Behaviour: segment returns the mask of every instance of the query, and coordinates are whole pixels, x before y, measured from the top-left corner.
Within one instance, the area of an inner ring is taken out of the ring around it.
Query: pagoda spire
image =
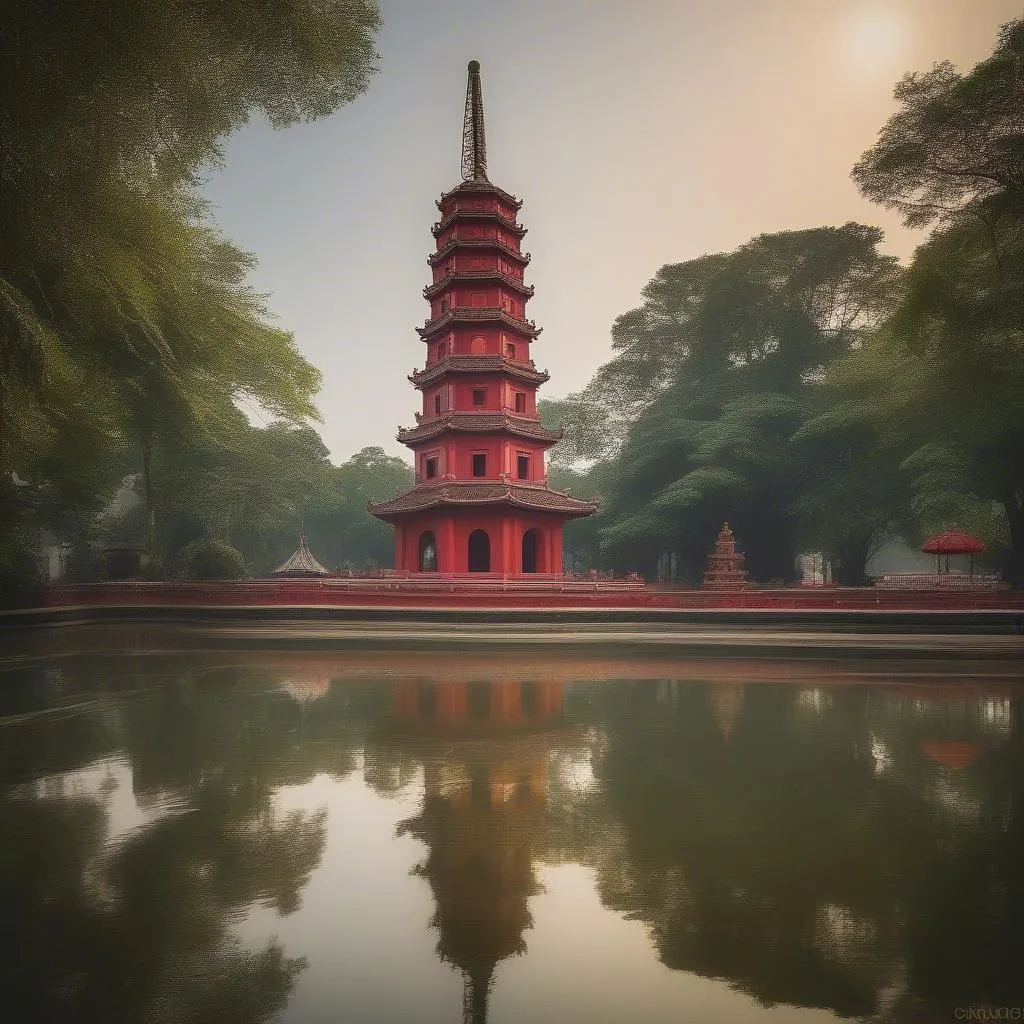
[[[482,971],[475,969],[464,973],[463,1014],[463,1024],[487,1024],[488,1014],[488,1003],[493,974],[493,967],[487,967]]]
[[[462,178],[467,181],[488,181],[487,168],[485,128],[479,61],[473,60],[468,63],[468,74],[462,149]]]

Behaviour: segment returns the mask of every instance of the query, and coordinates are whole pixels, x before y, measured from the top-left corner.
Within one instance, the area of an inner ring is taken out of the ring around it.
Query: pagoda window
[[[446,344],[443,342],[437,345],[436,357],[439,361],[445,358],[446,352]]]
[[[438,460],[437,456],[433,456],[425,458],[425,475],[427,479],[431,479],[436,478],[438,469]]]
[[[473,307],[480,308],[486,306],[486,293],[480,292],[471,292],[470,305]]]
[[[512,359],[516,359],[516,348],[514,343],[506,343],[505,348],[505,353],[507,358]]]
[[[483,257],[473,257],[469,259],[469,265],[470,269],[482,269],[484,265]]]
[[[521,561],[523,573],[534,573],[538,571],[538,533],[536,529],[529,529],[524,534],[522,540]]]
[[[486,340],[484,336],[474,336],[471,340],[471,348],[470,350],[472,355],[483,355],[486,351]]]
[[[425,572],[437,572],[437,546],[434,534],[429,530],[420,535],[419,544],[419,570]]]
[[[519,454],[517,457],[517,478],[521,480],[525,480],[529,479],[530,473],[530,459],[528,455]]]
[[[440,315],[446,314],[449,310],[449,303],[448,299],[442,299],[440,302]]]
[[[526,413],[526,395],[522,392],[516,392],[514,396],[514,408],[516,413]]]
[[[486,453],[472,453],[472,475],[475,477],[485,477],[487,473],[487,458]]]
[[[486,389],[480,388],[474,388],[472,391],[472,404],[476,407],[482,407],[486,405],[486,398],[487,394]]]
[[[478,529],[473,531],[468,538],[468,568],[470,572],[489,572],[491,567],[490,560],[490,539],[486,532]]]
[[[434,396],[434,411],[435,415],[440,415],[441,411],[441,397],[440,392]]]

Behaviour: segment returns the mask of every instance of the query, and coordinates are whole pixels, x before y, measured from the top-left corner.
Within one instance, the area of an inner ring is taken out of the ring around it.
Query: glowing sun
[[[889,6],[879,6],[863,8],[855,13],[843,27],[842,42],[847,61],[853,69],[868,73],[875,71],[889,70],[906,51],[910,35],[908,20],[904,13]]]

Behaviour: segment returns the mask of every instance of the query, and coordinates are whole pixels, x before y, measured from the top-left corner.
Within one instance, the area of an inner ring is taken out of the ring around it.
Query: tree
[[[295,549],[302,520],[328,492],[332,468],[325,445],[313,428],[278,421],[264,428],[253,427],[237,409],[231,417],[225,416],[217,433],[198,431],[168,447],[160,443],[154,450],[155,508],[161,543],[159,551],[169,561],[185,545],[203,540],[216,540],[236,547],[256,575],[271,571]]]
[[[878,252],[881,232],[871,226],[849,225],[760,236],[736,251],[663,268],[645,290],[646,305],[616,321],[615,344],[621,353],[597,372],[595,391],[624,396],[633,419],[611,472],[603,546],[614,562],[639,559],[648,570],[663,551],[680,553],[689,576],[696,577],[723,519],[736,528],[755,578],[791,579],[803,537],[792,507],[805,481],[808,460],[822,455],[791,439],[815,411],[824,370],[836,357],[863,344],[893,304],[901,272],[893,259]]]
[[[791,439],[802,451],[804,470],[792,504],[803,548],[822,552],[831,564],[833,580],[843,585],[866,585],[868,560],[886,540],[897,535],[914,539],[919,528],[913,505],[911,479],[904,462],[908,452],[905,433],[898,429],[894,412],[894,381],[901,381],[904,367],[896,364],[880,336],[873,336],[830,366],[809,402],[809,416]]]
[[[936,514],[941,507],[963,506],[984,519],[985,505],[997,501],[1004,511],[1012,555],[1007,570],[1014,580],[1024,581],[1024,405],[1024,148],[1024,19],[1003,27],[993,54],[962,76],[947,62],[922,75],[909,75],[898,84],[895,96],[902,106],[883,128],[878,141],[853,169],[854,178],[866,196],[900,211],[908,225],[939,224],[939,229],[916,253],[908,276],[906,296],[892,320],[890,355],[907,366],[907,388],[898,416],[912,443],[908,467],[917,476],[919,504]]]
[[[177,574],[181,579],[198,580],[235,580],[244,578],[247,574],[245,559],[241,552],[222,541],[213,540],[193,541],[185,546],[177,555]]]
[[[994,502],[1001,506],[1005,528],[993,522],[988,539],[1001,548],[1008,542],[1010,557],[1004,569],[1012,580],[1024,583],[1024,328],[1024,300],[1024,221],[1007,217],[987,228],[966,220],[938,232],[917,251],[909,274],[907,297],[893,319],[891,344],[902,356],[914,385],[904,391],[893,415],[912,443],[906,466],[915,473],[918,503],[937,520],[944,510],[946,521],[987,520],[985,505]]]
[[[197,193],[199,171],[218,159],[223,138],[258,111],[277,127],[326,115],[364,90],[374,69],[373,35],[380,21],[373,0],[326,4],[305,0],[275,0],[261,6],[258,19],[246,3],[147,3],[129,8],[110,0],[71,5],[25,0],[4,13],[0,46],[0,229],[5,243],[0,258],[0,476],[14,472],[32,483],[54,469],[40,465],[51,454],[63,470],[62,440],[76,431],[92,431],[115,444],[125,440],[141,449],[147,480],[152,447],[220,416],[236,394],[250,394],[276,415],[293,420],[311,417],[319,375],[298,353],[289,334],[270,325],[262,301],[244,283],[253,261],[204,223],[206,210]]]
[[[339,467],[333,467],[324,497],[312,510],[308,523],[310,543],[327,566],[346,565],[355,568],[373,565],[386,566],[392,562],[394,549],[394,535],[392,527],[370,515],[367,509],[368,502],[382,500],[411,487],[414,482],[413,470],[403,459],[387,455],[380,447],[369,447],[361,450]]]
[[[901,213],[908,226],[924,226],[937,221],[961,221],[966,213],[988,224],[1006,215],[1020,218],[1024,194],[1024,20],[1016,20],[1002,28],[994,54],[963,76],[948,61],[938,64],[928,73],[907,75],[898,83],[893,96],[902,106],[883,127],[877,143],[863,155],[853,171],[854,180],[867,197]]]

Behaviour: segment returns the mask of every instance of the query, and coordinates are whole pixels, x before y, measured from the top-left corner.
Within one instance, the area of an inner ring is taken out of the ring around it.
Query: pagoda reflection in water
[[[431,885],[437,909],[430,925],[438,931],[437,951],[442,960],[460,970],[464,976],[463,1021],[484,1022],[497,965],[503,960],[526,952],[524,932],[533,926],[528,901],[539,889],[533,865],[546,841],[550,823],[546,800],[550,754],[582,741],[582,731],[566,728],[561,718],[562,683],[406,682],[394,684],[394,716],[378,740],[382,755],[390,747],[405,757],[412,753],[423,769],[423,799],[419,814],[399,825],[399,833],[413,835],[426,846],[426,856],[414,871]]]

